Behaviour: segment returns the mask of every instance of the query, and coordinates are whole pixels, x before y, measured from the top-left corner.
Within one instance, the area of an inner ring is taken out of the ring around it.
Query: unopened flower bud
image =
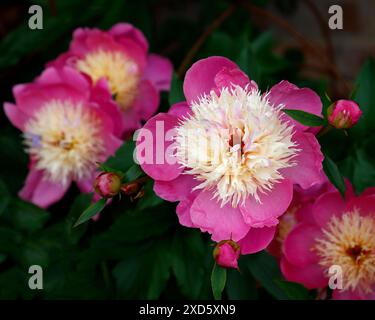
[[[95,191],[102,197],[105,198],[111,198],[115,196],[120,192],[121,188],[121,177],[114,173],[110,172],[101,172],[97,177],[94,184]]]
[[[240,247],[235,241],[231,240],[223,240],[218,243],[215,248],[213,252],[213,256],[217,264],[222,267],[227,268],[233,268],[238,269],[238,260],[240,256]]]
[[[328,119],[330,124],[334,127],[338,129],[346,129],[350,128],[356,124],[359,120],[362,114],[362,112],[359,107],[357,103],[351,100],[339,100],[334,103],[328,108]]]

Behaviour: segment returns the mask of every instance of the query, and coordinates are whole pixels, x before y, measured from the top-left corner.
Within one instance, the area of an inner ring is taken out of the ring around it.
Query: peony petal
[[[191,207],[197,195],[194,193],[195,194],[191,194],[186,198],[179,203],[176,208],[176,213],[178,217],[179,221],[180,224],[187,227],[196,227],[192,222],[190,213],[191,211]]]
[[[27,199],[23,198],[29,201],[40,207],[45,208],[53,204],[58,201],[63,197],[70,185],[70,183],[64,185],[56,183],[51,182],[41,178],[37,184],[32,192],[32,196]]]
[[[174,116],[164,113],[160,113],[148,121],[147,121],[144,127],[138,131],[136,152],[137,158],[144,172],[155,180],[169,181],[175,179],[183,171],[183,167],[177,162],[177,158],[174,154],[174,144],[173,137],[175,134],[175,128],[178,124],[178,119]]]
[[[139,115],[143,120],[147,120],[156,112],[159,105],[160,98],[158,92],[152,83],[148,80],[142,80],[139,85],[138,89],[138,93],[133,106],[134,109]]]
[[[317,263],[318,258],[314,251],[312,251],[317,239],[322,236],[321,230],[317,227],[313,225],[304,223],[300,223],[289,233],[284,242],[283,248],[283,252],[287,260],[291,263],[296,266],[303,267],[313,263]]]
[[[248,85],[250,90],[252,89],[257,90],[258,88],[255,82],[253,80],[251,83],[247,75],[237,67],[233,68],[228,68],[226,67],[217,73],[214,79],[215,84],[217,88],[219,88],[237,86],[244,88]]]
[[[308,88],[300,88],[284,80],[277,84],[272,87],[267,96],[271,104],[275,106],[284,105],[285,110],[286,109],[300,110],[320,116],[321,116],[322,110],[322,104],[320,99],[318,95],[312,90]],[[303,125],[294,120],[287,116],[284,116],[295,125],[298,130],[307,130],[309,127]]]
[[[204,232],[206,231],[210,233],[213,241],[218,241],[231,239],[237,241],[243,238],[249,231],[250,227],[244,223],[242,216],[239,209],[235,208],[228,204],[222,207],[216,199],[212,199],[213,197],[212,193],[208,191],[202,191],[194,201],[190,210],[191,219],[195,226],[199,227]]]
[[[270,244],[274,237],[276,229],[276,227],[265,227],[261,228],[251,228],[245,237],[241,239],[238,243],[241,248],[241,254],[250,254],[258,252],[266,248]]]
[[[154,184],[154,190],[157,195],[163,199],[171,202],[178,201],[186,199],[189,195],[193,193],[192,189],[198,184],[196,180],[194,180],[193,176],[188,174],[180,174],[176,179],[169,181],[164,181],[156,180]]]
[[[339,217],[344,213],[346,208],[346,204],[339,192],[335,191],[334,192],[330,192],[323,194],[318,198],[314,204],[312,211],[313,211],[314,219],[317,225],[323,228],[327,225],[328,221],[335,215]]]
[[[361,214],[361,215],[365,215],[369,214],[374,216],[375,218],[375,195],[363,195],[363,194],[358,197],[354,198],[348,203],[348,207],[350,210],[357,209],[358,209]]]
[[[230,60],[226,58],[218,56],[213,56],[208,58],[200,60],[194,63],[186,73],[185,80],[184,79],[183,90],[187,101],[190,105],[193,101],[197,101],[199,97],[203,96],[205,94],[209,94],[211,90],[216,89],[215,77],[223,68],[227,68],[231,69],[238,68],[236,64]]]
[[[290,180],[304,189],[307,189],[324,182],[324,176],[322,162],[324,157],[320,150],[320,146],[315,136],[310,133],[296,132],[293,136],[293,141],[295,141],[299,150],[300,150],[293,159],[297,164],[291,167],[281,170],[282,175]]]
[[[317,264],[311,264],[301,267],[295,266],[287,261],[288,260],[282,257],[280,265],[281,270],[286,280],[303,284],[307,289],[324,288],[328,285],[328,279],[324,275],[322,268]]]
[[[31,168],[28,174],[23,187],[18,194],[20,198],[24,200],[29,201],[33,198],[32,197],[33,192],[43,177],[43,173],[42,171]]]
[[[10,122],[17,128],[22,131],[24,131],[24,127],[26,122],[27,122],[28,118],[24,113],[19,110],[17,106],[11,103],[4,102],[4,111]]]
[[[109,32],[117,41],[122,42],[123,37],[124,38],[129,38],[137,42],[139,46],[143,48],[145,52],[148,51],[148,44],[147,40],[144,35],[140,30],[136,28],[132,25],[128,23],[116,23],[109,31]]]
[[[180,102],[178,103],[174,103],[176,104],[172,105],[168,112],[168,114],[173,115],[179,118],[184,118],[189,116],[191,112],[191,109],[186,102]]]
[[[253,197],[248,197],[246,200],[244,205],[240,207],[245,223],[253,227],[257,228],[266,226],[269,227],[276,225],[278,222],[278,217],[284,213],[288,208],[292,200],[293,194],[293,184],[288,179],[284,179],[273,186],[273,189],[264,193],[259,194],[260,202],[259,202]]]
[[[173,67],[169,59],[160,56],[155,54],[149,54],[147,62],[147,66],[144,73],[144,78],[150,80],[153,84],[156,89],[160,91],[164,90],[165,91],[169,91],[170,89],[172,77]]]

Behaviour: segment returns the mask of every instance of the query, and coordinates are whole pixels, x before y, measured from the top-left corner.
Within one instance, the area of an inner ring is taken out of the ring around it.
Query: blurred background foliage
[[[1,13],[0,71],[1,101],[13,101],[11,89],[14,84],[31,81],[43,70],[45,63],[67,49],[74,29],[81,26],[107,28],[118,22],[125,21],[132,23],[144,32],[150,43],[150,51],[165,55],[171,59],[176,70],[170,94],[163,94],[160,110],[167,110],[172,103],[183,99],[181,87],[184,71],[197,59],[211,55],[222,55],[234,60],[264,90],[283,79],[312,88],[318,92],[326,109],[329,104],[326,93],[334,98],[347,98],[352,90],[354,98],[365,112],[358,125],[346,133],[334,129],[321,139],[323,151],[338,165],[341,173],[352,181],[357,192],[375,184],[375,134],[375,62],[370,57],[352,78],[341,78],[327,50],[315,47],[304,38],[298,38],[298,27],[290,30],[289,18],[305,1],[285,0],[229,1],[113,0],[64,0],[49,1],[37,0],[32,1],[2,1],[0,5]],[[146,185],[145,196],[136,202],[123,198],[105,209],[96,223],[92,221],[75,228],[71,228],[77,218],[90,203],[92,195],[80,195],[73,186],[64,199],[45,211],[16,197],[26,177],[28,160],[24,152],[20,133],[12,127],[1,112],[0,143],[0,298],[5,299],[119,299],[152,298],[173,299],[212,299],[210,276],[213,264],[211,241],[206,234],[179,226],[175,213],[175,204],[163,202],[152,191],[152,184]],[[311,299],[313,295],[301,286],[283,280],[276,260],[266,252],[240,258],[240,273],[230,269],[223,299]],[[126,143],[107,164],[123,171],[134,170],[132,157],[133,143]],[[28,9],[31,4],[40,4],[44,10],[44,29],[35,31],[27,29]],[[28,285],[28,267],[34,264],[44,266],[44,290],[29,290]],[[313,77],[303,75],[303,67],[309,54],[328,70]],[[296,40],[295,46],[284,48],[270,26],[290,33]]]

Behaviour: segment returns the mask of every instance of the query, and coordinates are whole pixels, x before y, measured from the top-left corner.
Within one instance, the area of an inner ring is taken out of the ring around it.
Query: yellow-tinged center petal
[[[316,244],[314,248],[320,258],[320,265],[325,268],[328,277],[328,271],[331,266],[336,265],[341,266],[343,273],[343,290],[358,290],[365,294],[371,293],[373,285],[375,285],[375,220],[374,215],[370,215],[362,216],[358,210],[353,211],[345,213],[340,217],[333,216],[326,227],[323,231],[324,236],[316,240]]]
[[[129,58],[122,52],[98,50],[87,54],[84,58],[76,62],[76,68],[80,71],[90,76],[94,83],[98,81],[100,78],[104,78],[108,81],[111,92],[114,98],[121,108],[124,111],[130,107],[137,95],[140,76],[137,64]]]
[[[235,207],[249,196],[253,196],[259,201],[259,194],[271,190],[274,184],[283,178],[279,170],[294,165],[293,158],[298,151],[295,144],[292,140],[293,127],[290,123],[281,121],[281,106],[272,106],[268,101],[267,96],[263,96],[257,91],[237,87],[233,89],[223,88],[218,96],[214,91],[192,104],[192,114],[183,120],[177,130],[177,156],[181,164],[188,168],[186,173],[194,175],[197,180],[201,182],[196,189],[212,189],[216,198],[220,199],[223,205],[229,202]]]
[[[104,140],[101,135],[102,125],[101,121],[96,114],[91,112],[80,104],[74,104],[68,101],[64,101],[52,100],[40,108],[33,118],[28,121],[24,135],[25,142],[27,146],[27,151],[36,163],[36,169],[44,170],[45,178],[51,181],[64,184],[68,183],[71,178],[77,180],[90,178],[92,171],[96,166],[96,162],[101,161],[105,150]]]

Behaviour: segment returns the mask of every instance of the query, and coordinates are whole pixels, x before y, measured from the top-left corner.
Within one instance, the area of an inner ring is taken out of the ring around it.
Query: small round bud
[[[356,124],[359,120],[362,114],[362,112],[359,107],[357,103],[351,100],[338,100],[329,107],[327,111],[329,123],[334,127],[338,129],[346,129],[350,128]]]
[[[238,260],[240,256],[240,247],[235,241],[231,240],[223,240],[218,243],[215,248],[213,252],[213,256],[217,264],[222,267],[227,268],[231,268],[238,269]]]
[[[94,187],[97,194],[104,198],[111,198],[115,196],[120,192],[121,188],[121,177],[114,173],[110,172],[103,172],[99,174],[95,180]]]

